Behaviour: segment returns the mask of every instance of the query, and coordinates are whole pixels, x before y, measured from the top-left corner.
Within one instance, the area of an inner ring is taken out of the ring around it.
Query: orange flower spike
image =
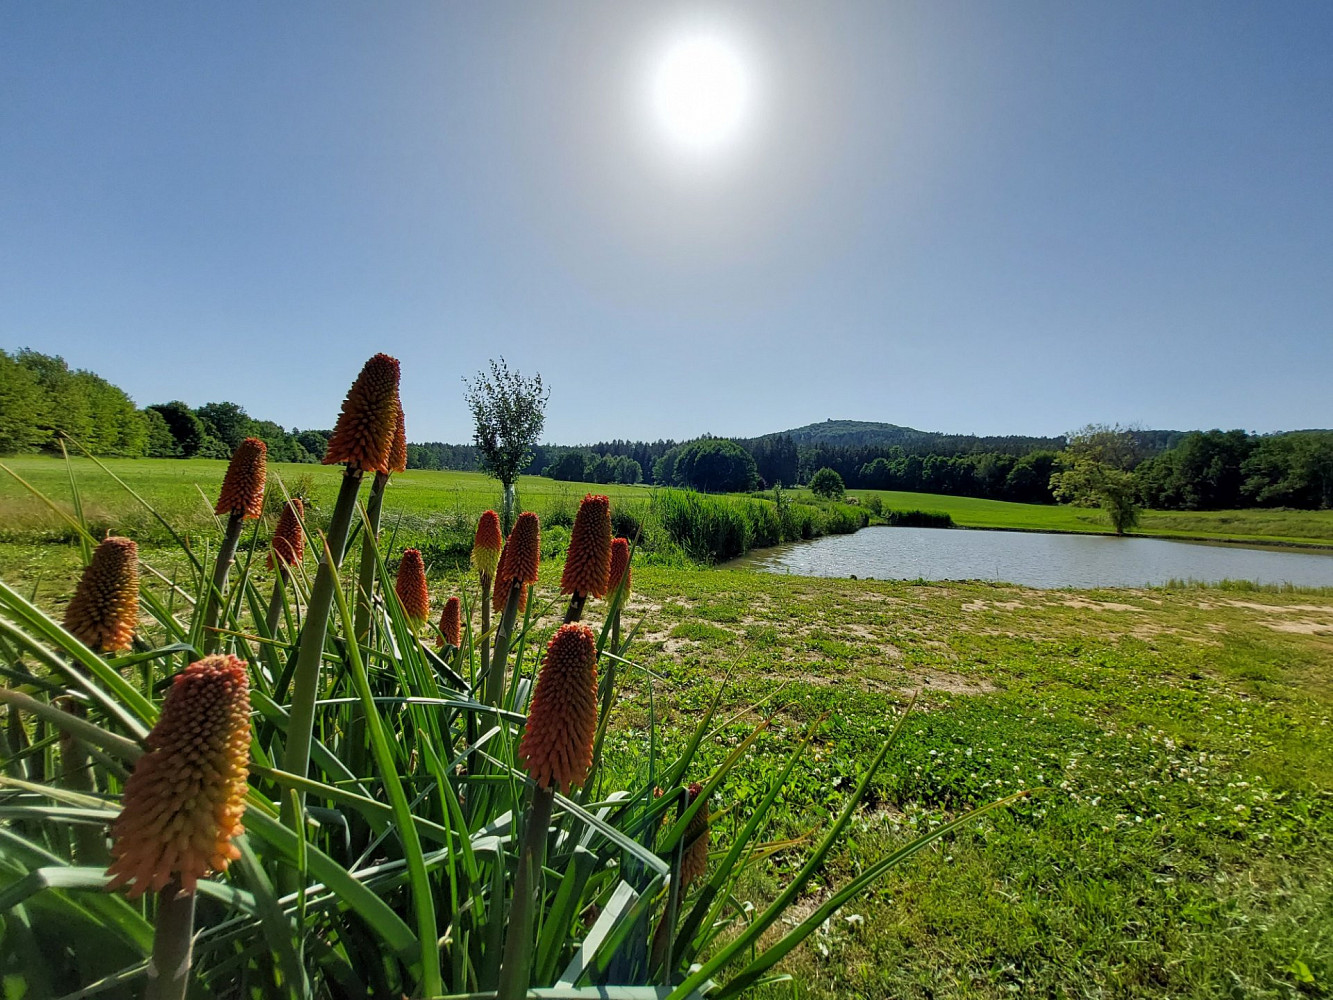
[[[611,550],[611,525],[609,496],[588,494],[581,503],[572,529],[561,584],[561,594],[578,594],[598,598],[604,597],[608,590]]]
[[[705,874],[707,868],[709,847],[709,817],[708,804],[706,799],[687,825],[683,838],[684,844],[680,873],[682,887],[687,889],[691,883]],[[693,804],[703,790],[701,784],[696,782],[689,785],[687,805]]]
[[[146,739],[148,752],[138,760],[125,788],[122,811],[112,825],[111,888],[128,884],[130,898],[162,889],[177,875],[185,892],[194,892],[197,881],[212,872],[223,872],[240,853],[231,840],[242,832],[248,776],[250,729],[249,683],[245,663],[232,655],[212,655],[190,665],[173,680],[158,721]]]
[[[132,539],[108,536],[94,551],[91,562],[84,570],[64,616],[64,628],[96,652],[120,652],[131,648],[137,622],[139,591],[137,545]]]
[[[498,515],[492,510],[487,510],[481,516],[477,525],[471,557],[472,563],[480,575],[495,579],[503,545],[503,539]]]
[[[414,548],[405,549],[398,568],[395,584],[395,590],[405,615],[416,627],[422,624],[429,618],[429,597],[424,564],[420,551]]]
[[[323,464],[347,463],[364,472],[387,472],[398,420],[399,406],[398,390],[400,370],[397,359],[381,353],[374,356],[367,362],[346,396],[323,460]]]
[[[400,473],[406,471],[407,465],[407,442],[405,428],[405,415],[400,401],[397,410],[396,427],[393,440],[388,459],[388,473]]]
[[[447,600],[442,611],[439,627],[443,637],[443,643],[455,647],[461,647],[462,640],[461,603],[459,597],[453,596]]]
[[[215,509],[217,515],[242,514],[244,519],[255,519],[261,516],[263,511],[263,498],[266,479],[266,465],[267,445],[260,439],[248,437],[237,446],[231,458]]]
[[[506,544],[499,558],[495,576],[492,597],[493,610],[498,613],[503,610],[510,587],[510,579],[508,574],[507,557],[510,548]]]
[[[495,584],[494,607],[496,611],[502,610],[512,584],[516,580],[524,585],[521,591],[518,607],[520,611],[526,610],[529,587],[537,582],[540,558],[540,524],[538,516],[531,512],[523,512],[518,518],[502,553]]]
[[[305,548],[305,535],[302,523],[304,512],[303,501],[298,497],[294,497],[285,504],[274,532],[270,551],[267,558],[268,569],[274,568],[275,560],[287,566],[295,566],[303,560]]]
[[[627,601],[631,592],[632,582],[632,570],[630,564],[630,552],[628,540],[622,537],[612,539],[611,543],[610,564],[607,593],[615,593],[623,581],[622,601]]]
[[[591,763],[597,720],[596,636],[587,625],[576,623],[561,626],[549,642],[544,664],[539,674],[519,754],[530,775],[542,789],[554,786],[566,792],[584,781]]]

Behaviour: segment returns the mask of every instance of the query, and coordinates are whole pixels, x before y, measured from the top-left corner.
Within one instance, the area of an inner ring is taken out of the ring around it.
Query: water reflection
[[[1174,579],[1216,582],[1226,579],[1303,586],[1333,586],[1333,552],[1267,549],[1144,538],[977,530],[872,527],[850,535],[833,536],[763,549],[726,564],[730,567],[814,576],[939,580],[976,579],[1015,583],[1040,588],[1079,588],[1157,586]]]

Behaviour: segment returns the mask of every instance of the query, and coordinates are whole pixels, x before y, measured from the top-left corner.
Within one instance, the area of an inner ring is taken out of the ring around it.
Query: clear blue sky
[[[410,438],[466,441],[471,433],[460,380],[497,355],[549,382],[548,441],[756,434],[837,416],[959,432],[1056,434],[1091,421],[1268,430],[1333,424],[1333,2],[921,3],[7,3],[0,6],[0,346],[55,352],[124,386],[139,403],[228,399],[289,426],[330,426],[343,392],[367,355],[382,349],[401,358]],[[689,157],[670,145],[645,95],[665,45],[704,26],[726,40],[744,67],[751,97],[741,129],[716,153]]]

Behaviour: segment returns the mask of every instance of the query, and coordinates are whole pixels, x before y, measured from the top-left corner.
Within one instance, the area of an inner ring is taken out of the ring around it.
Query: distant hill
[[[798,445],[824,445],[836,447],[899,446],[909,453],[963,454],[995,451],[1013,454],[1022,454],[1039,450],[1059,450],[1065,446],[1065,437],[999,436],[984,436],[949,434],[928,431],[882,422],[850,420],[829,420],[762,436],[758,440],[788,437]]]

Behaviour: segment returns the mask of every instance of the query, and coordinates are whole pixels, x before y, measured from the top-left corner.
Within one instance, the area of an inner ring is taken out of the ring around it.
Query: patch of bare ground
[[[1272,630],[1286,633],[1310,635],[1333,634],[1333,623],[1326,623],[1307,621],[1264,621],[1263,625]]]
[[[1056,603],[1066,607],[1091,610],[1148,612],[1148,610],[1137,606],[1114,602],[1100,601],[1095,601],[1083,598],[1070,598]]]
[[[979,677],[969,677],[954,673],[930,670],[923,673],[920,678],[923,693],[940,692],[955,695],[975,696],[993,693],[999,689],[987,679]]]
[[[994,601],[976,600],[961,605],[961,610],[969,612],[981,612],[989,608],[1005,610],[1017,610],[1032,607],[1020,601]]]
[[[1326,606],[1301,604],[1295,605],[1278,605],[1236,600],[1227,600],[1222,603],[1228,606],[1255,610],[1272,614],[1279,613],[1296,613],[1305,612],[1326,613],[1333,612],[1333,608]]]

